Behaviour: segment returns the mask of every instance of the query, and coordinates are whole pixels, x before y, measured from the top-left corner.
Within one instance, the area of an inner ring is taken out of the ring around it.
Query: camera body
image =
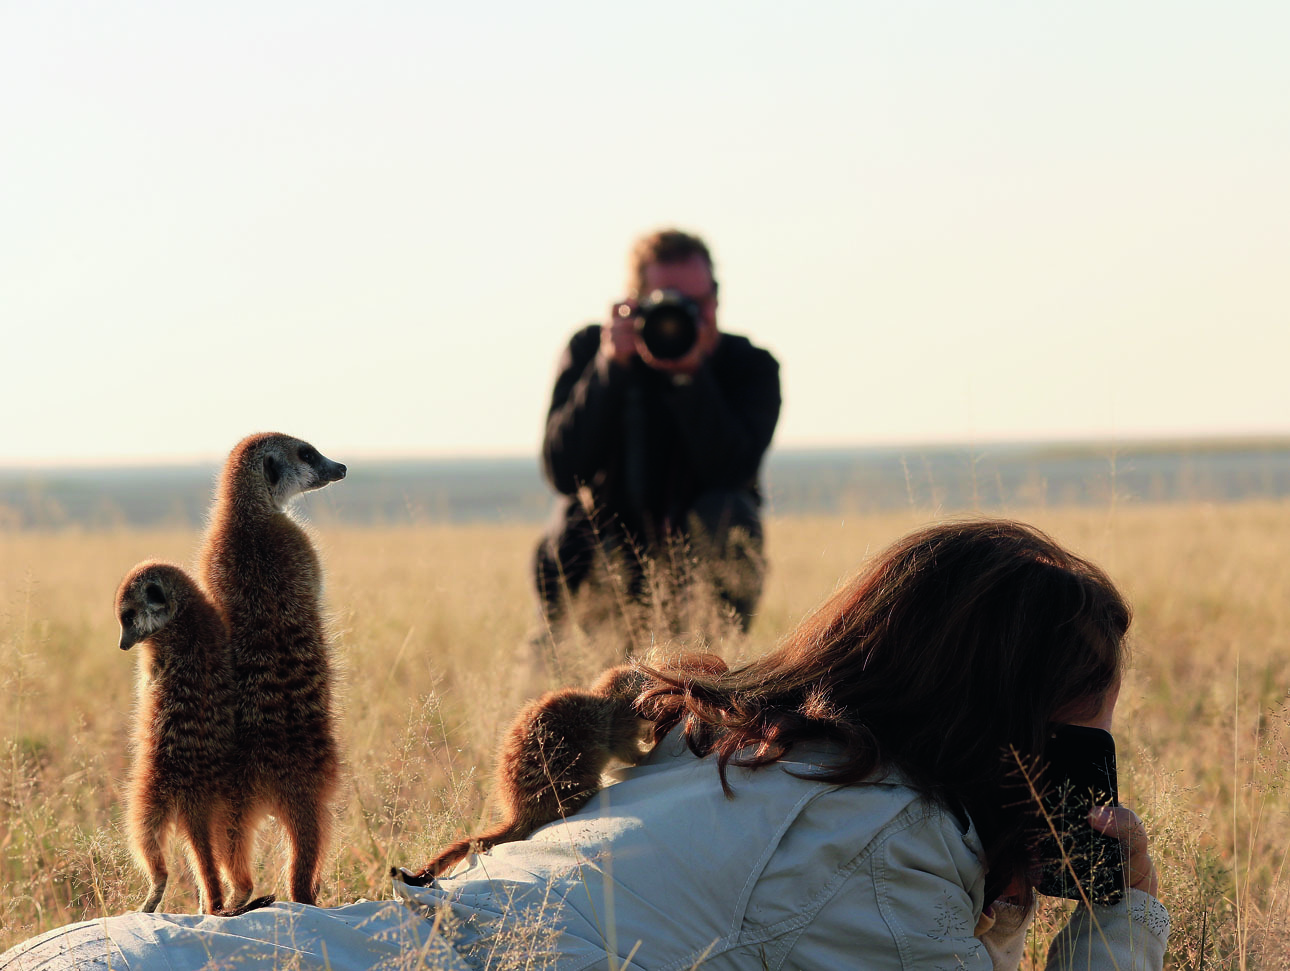
[[[653,290],[641,300],[634,312],[636,333],[639,341],[654,359],[668,361],[680,359],[691,351],[698,339],[701,312],[697,302],[678,290]]]
[[[1093,903],[1115,903],[1124,892],[1124,861],[1120,840],[1094,830],[1087,819],[1092,807],[1118,805],[1115,741],[1109,732],[1088,726],[1055,725],[1046,744],[1046,765],[1042,774],[1041,806],[1047,832],[1037,848],[1042,870],[1035,889],[1041,894],[1079,900],[1085,895]]]

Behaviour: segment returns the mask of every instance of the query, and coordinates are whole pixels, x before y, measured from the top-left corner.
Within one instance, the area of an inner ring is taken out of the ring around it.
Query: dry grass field
[[[1169,968],[1290,968],[1290,697],[1290,504],[1250,504],[1011,510],[1107,568],[1134,602],[1133,663],[1117,715],[1123,797],[1147,819],[1162,872],[1162,895],[1173,916]],[[376,529],[317,527],[340,670],[347,780],[324,883],[323,904],[387,896],[390,862],[415,862],[486,815],[490,757],[495,738],[526,693],[540,687],[514,672],[534,614],[526,575],[533,528],[417,525]],[[189,562],[198,540],[194,532],[69,532],[0,534],[0,951],[40,930],[140,906],[146,883],[131,863],[123,832],[122,795],[137,657],[119,652],[111,599],[125,570],[147,556]],[[763,652],[867,556],[934,514],[909,509],[897,515],[776,519],[767,524],[771,574],[761,613],[748,638],[711,645],[730,660]],[[620,645],[583,639],[562,660],[575,680],[589,680]],[[189,911],[196,905],[192,879],[177,865],[162,908]],[[259,886],[280,885],[281,848],[267,828]],[[1041,967],[1046,934],[1060,915],[1057,905],[1041,915],[1024,967]]]

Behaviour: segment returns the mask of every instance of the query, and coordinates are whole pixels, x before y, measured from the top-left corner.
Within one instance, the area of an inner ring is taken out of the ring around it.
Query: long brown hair
[[[886,769],[899,769],[917,789],[970,816],[982,838],[987,860],[987,902],[1019,877],[1029,897],[1028,852],[1036,826],[1014,753],[1028,765],[1042,760],[1048,727],[1058,713],[1093,709],[1119,678],[1131,609],[1104,572],[1031,527],[1008,521],[978,520],[941,523],[908,535],[883,552],[765,656],[724,674],[680,661],[651,673],[655,687],[640,699],[663,734],[679,724],[691,749],[701,757],[715,753],[723,787],[728,765],[759,767],[774,763],[800,741],[835,740],[840,756],[811,777],[837,784],[859,784]]]

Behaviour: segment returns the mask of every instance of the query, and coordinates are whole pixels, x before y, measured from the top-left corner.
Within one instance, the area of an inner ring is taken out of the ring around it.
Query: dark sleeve
[[[599,357],[600,325],[594,323],[576,333],[562,353],[547,418],[543,449],[543,467],[547,479],[559,493],[573,495],[580,485],[591,481],[599,471],[612,445],[617,415],[621,414],[625,369]]]
[[[689,460],[704,488],[738,488],[755,481],[761,461],[770,444],[778,419],[781,403],[778,362],[770,353],[743,341],[729,360],[722,362],[723,379],[719,380],[711,364],[703,365],[689,384],[677,385],[668,390],[667,401],[675,416]]]

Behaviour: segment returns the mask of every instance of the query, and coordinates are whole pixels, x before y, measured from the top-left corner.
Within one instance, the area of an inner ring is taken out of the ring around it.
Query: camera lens
[[[651,355],[657,360],[675,360],[685,356],[693,347],[698,337],[699,308],[692,299],[676,291],[653,291],[639,306],[636,328],[639,338]]]

